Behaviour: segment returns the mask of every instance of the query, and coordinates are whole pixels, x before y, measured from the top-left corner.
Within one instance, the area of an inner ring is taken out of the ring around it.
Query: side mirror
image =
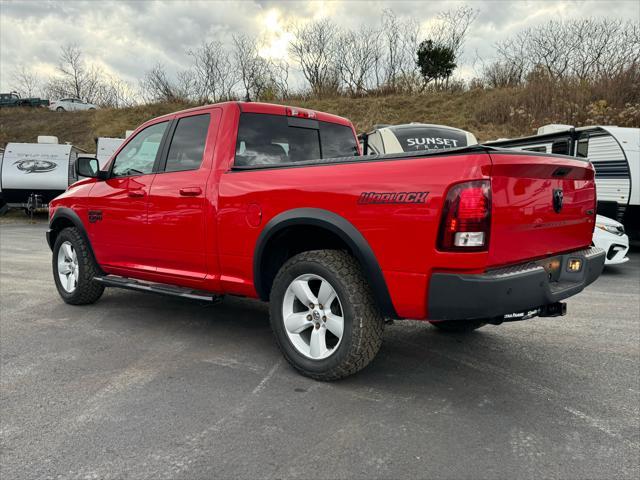
[[[99,163],[97,159],[93,157],[78,157],[76,161],[76,172],[79,177],[84,177],[102,179],[106,178],[106,172],[100,171],[99,167]]]

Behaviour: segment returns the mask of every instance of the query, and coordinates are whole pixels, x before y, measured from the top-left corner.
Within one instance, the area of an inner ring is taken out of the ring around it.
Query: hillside
[[[527,107],[531,99],[538,101],[539,97],[535,97],[525,90],[499,89],[490,90],[476,89],[462,92],[437,92],[420,95],[397,95],[357,98],[340,97],[321,99],[289,99],[286,104],[333,113],[352,119],[358,132],[369,129],[375,124],[387,123],[392,124],[415,122],[438,123],[466,129],[474,133],[481,142],[502,137],[512,137],[535,133],[535,127],[546,123],[570,123],[575,125],[601,123],[635,126],[640,124],[638,104],[627,104],[623,109],[609,107],[606,101],[592,98],[584,99],[584,107],[578,108],[574,103],[570,109],[550,109],[547,105],[541,113]],[[99,136],[123,136],[124,132],[153,117],[192,106],[185,104],[154,104],[122,109],[104,109],[91,112],[54,112],[44,109],[0,109],[0,147],[9,142],[35,142],[38,135],[56,135],[61,142],[69,142],[89,152],[95,152],[95,138]]]

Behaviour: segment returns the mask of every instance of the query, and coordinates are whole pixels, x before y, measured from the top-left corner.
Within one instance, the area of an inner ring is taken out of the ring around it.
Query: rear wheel
[[[358,264],[353,257],[344,252],[332,250],[318,250],[299,254],[287,261],[275,278],[270,298],[271,324],[279,347],[290,364],[304,375],[319,380],[335,380],[355,373],[369,364],[378,352],[382,342],[384,319],[375,304],[371,290]]]
[[[486,325],[486,322],[479,320],[451,320],[447,321],[429,322],[437,328],[442,331],[452,333],[467,333],[482,327]]]
[[[94,280],[95,276],[100,275],[100,270],[84,237],[76,228],[70,227],[62,230],[57,236],[53,250],[53,273],[57,289],[63,300],[67,303],[75,305],[91,304],[98,300],[104,292],[104,286]]]

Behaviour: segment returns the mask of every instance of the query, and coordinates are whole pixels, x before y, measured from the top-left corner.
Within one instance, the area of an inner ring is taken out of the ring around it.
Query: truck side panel
[[[446,187],[454,182],[487,178],[490,170],[490,158],[482,152],[391,161],[351,163],[300,167],[295,166],[244,171],[229,171],[220,177],[219,213],[220,257],[222,289],[234,293],[257,295],[253,286],[253,257],[258,237],[265,224],[278,214],[294,208],[315,208],[328,210],[345,218],[362,234],[373,250],[383,273],[398,316],[423,319],[426,314],[426,286],[431,270],[441,268],[471,272],[480,271],[486,263],[486,253],[453,254],[435,251],[441,206]],[[382,194],[386,192],[420,192],[426,201],[418,203],[362,203],[361,194]],[[254,219],[259,210],[259,223]]]

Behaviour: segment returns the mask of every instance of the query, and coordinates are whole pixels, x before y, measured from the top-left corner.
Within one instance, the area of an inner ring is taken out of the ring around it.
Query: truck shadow
[[[435,394],[461,401],[454,392],[467,391],[473,384],[477,387],[474,394],[495,396],[497,389],[509,390],[526,379],[546,378],[558,369],[544,360],[547,356],[545,345],[529,334],[524,341],[517,331],[510,335],[509,325],[499,327],[489,326],[466,335],[446,334],[425,322],[401,321],[386,328],[383,346],[375,360],[360,373],[337,382],[322,385],[350,395],[364,392],[365,397],[375,395],[394,401],[409,401],[424,395],[431,397]],[[131,331],[160,338],[170,336],[203,356],[231,355],[236,360],[262,365],[271,364],[281,358],[269,325],[268,305],[259,301],[227,297],[221,304],[213,305],[175,298],[124,291],[109,291],[98,304],[105,315],[100,326],[117,331]],[[284,375],[306,388],[316,383],[297,374],[293,368],[285,364],[280,370],[279,375]],[[525,380],[526,390],[545,389],[539,381]],[[491,392],[480,382],[480,378],[491,379]],[[512,349],[514,341],[518,342],[518,349]],[[521,354],[524,347],[529,351],[527,355]],[[526,341],[531,341],[531,345],[523,346]]]

